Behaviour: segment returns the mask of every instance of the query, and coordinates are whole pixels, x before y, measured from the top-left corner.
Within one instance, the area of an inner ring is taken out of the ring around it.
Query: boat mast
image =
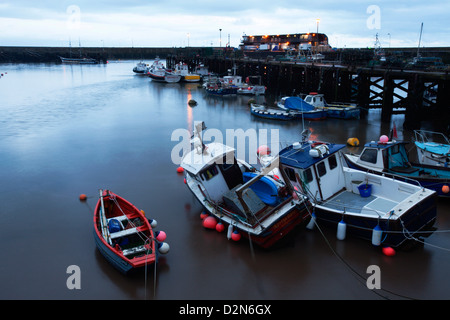
[[[423,28],[423,21],[421,24],[421,28],[420,32],[419,41],[417,52],[417,58],[419,58],[420,54],[419,52],[420,48],[422,34]]]

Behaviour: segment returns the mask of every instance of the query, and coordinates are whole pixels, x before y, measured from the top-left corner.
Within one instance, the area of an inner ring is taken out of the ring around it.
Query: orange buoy
[[[87,197],[85,194],[81,194],[79,197],[79,200],[82,201],[86,201]]]
[[[177,168],[177,173],[183,173],[184,171],[184,170],[181,166]]]
[[[140,211],[145,217],[145,211],[141,209]]]
[[[241,234],[236,230],[234,230],[231,236],[231,239],[235,241],[239,241],[241,238]]]
[[[203,220],[203,226],[208,229],[215,229],[217,224],[216,218],[211,216],[209,216],[204,219]]]
[[[449,193],[450,189],[448,185],[443,185],[442,188],[442,192],[445,193]]]
[[[216,231],[221,233],[222,232],[224,231],[224,227],[225,228],[223,223],[219,221],[216,225],[215,230],[216,228]]]
[[[394,256],[396,253],[394,249],[390,247],[383,247],[382,250],[383,254],[387,256]]]

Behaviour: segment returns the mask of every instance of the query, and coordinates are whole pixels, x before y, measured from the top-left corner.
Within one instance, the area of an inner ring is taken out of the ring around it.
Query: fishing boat
[[[147,74],[152,80],[153,81],[167,83],[176,83],[181,81],[181,76],[173,73],[171,70],[165,68],[165,67],[158,57],[157,57],[148,70]]]
[[[251,77],[247,77],[245,83],[241,84],[237,92],[238,94],[247,95],[264,95],[266,90],[265,86],[261,84],[261,77],[259,76],[253,76]],[[259,83],[257,84],[252,83],[251,79],[252,79],[255,78],[259,79]]]
[[[148,69],[148,64],[147,64],[142,61],[141,61],[136,64],[137,65],[133,68],[133,72],[135,73],[144,75],[148,73],[149,67]]]
[[[185,173],[185,184],[203,206],[208,216],[203,219],[203,227],[221,231],[227,228],[227,239],[238,240],[241,236],[249,239],[253,243],[263,248],[270,248],[286,236],[298,226],[306,223],[310,220],[309,208],[310,204],[306,197],[293,194],[293,190],[286,186],[281,176],[274,176],[278,169],[275,165],[270,165],[259,171],[246,162],[235,157],[235,149],[218,142],[214,142],[204,145],[202,139],[202,133],[206,128],[203,122],[196,122],[193,137],[191,141],[193,150],[184,155],[181,165]]]
[[[179,62],[181,63],[176,64],[173,73],[176,75],[180,75],[181,77],[181,81],[188,82],[198,82],[202,79],[201,78],[199,74],[195,74],[190,72],[187,64],[185,63]]]
[[[281,150],[279,154],[280,169],[288,178],[289,184],[297,191],[308,196],[313,205],[314,214],[312,220],[322,221],[337,228],[337,236],[338,240],[344,240],[347,234],[369,240],[375,245],[398,247],[414,237],[429,235],[422,232],[430,231],[436,219],[436,192],[417,185],[412,185],[402,181],[347,167],[342,159],[345,144],[336,144],[309,140],[310,130],[303,130],[301,142],[296,142]],[[310,224],[307,228],[311,228],[315,225]]]
[[[365,144],[361,154],[345,154],[344,157],[348,166],[359,170],[366,171],[370,170],[380,175],[393,176],[403,179],[412,184],[419,184],[423,187],[436,191],[439,196],[450,197],[449,189],[450,181],[450,168],[417,163],[411,162],[405,146],[409,142],[405,141],[388,140],[390,139],[384,134],[378,141],[372,141]]]
[[[416,147],[418,160],[420,164],[424,164],[428,165],[437,166],[450,167],[450,141],[443,133],[425,130],[414,130],[415,138],[414,142]]]
[[[323,94],[320,94],[315,92],[311,92],[310,94],[303,96],[303,100],[307,103],[317,108],[322,109],[327,111],[327,117],[333,118],[346,119],[360,119],[360,109],[357,105],[349,103],[343,103],[339,102],[329,103],[326,102]]]
[[[322,120],[327,118],[327,113],[324,109],[317,108],[307,103],[299,97],[293,96],[282,97],[280,101],[278,101],[277,106],[282,109],[289,110],[293,113],[296,118],[307,120]]]
[[[61,62],[65,64],[97,64],[98,62],[97,60],[93,58],[86,58],[88,57],[81,58],[70,58],[60,57]]]
[[[274,107],[271,108],[264,105],[256,104],[252,103],[250,107],[251,114],[258,117],[267,119],[278,120],[294,120],[295,118],[294,114],[290,112],[289,111]]]
[[[168,244],[164,242],[165,236],[164,232],[155,232],[152,228],[156,226],[155,221],[149,221],[140,210],[128,201],[109,190],[100,190],[99,199],[95,208],[94,215],[94,236],[97,247],[106,260],[122,273],[127,274],[133,270],[140,269],[153,264],[157,262],[158,253],[167,253],[169,249]]]
[[[206,86],[205,87],[205,91],[209,94],[219,96],[225,96],[236,95],[237,93],[238,87],[227,84],[220,81],[216,82],[208,82]]]

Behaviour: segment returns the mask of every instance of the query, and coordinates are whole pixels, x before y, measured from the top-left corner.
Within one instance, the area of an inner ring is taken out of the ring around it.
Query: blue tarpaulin
[[[309,104],[299,97],[290,97],[285,100],[284,107],[288,109],[300,111],[310,111],[316,109],[310,104]]]

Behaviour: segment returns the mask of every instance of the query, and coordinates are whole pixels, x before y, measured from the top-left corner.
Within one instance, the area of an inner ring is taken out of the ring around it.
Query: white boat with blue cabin
[[[445,167],[450,167],[450,141],[443,133],[425,130],[414,130],[415,138],[414,142],[416,147],[418,162],[422,164]]]
[[[436,195],[434,191],[398,180],[346,167],[343,157],[344,144],[328,143],[309,141],[309,131],[304,129],[302,141],[293,144],[281,150],[279,154],[280,169],[285,175],[289,183],[300,193],[308,196],[313,204],[314,212],[314,219],[335,225],[338,239],[344,239],[347,233],[369,240],[375,245],[398,247],[411,238],[421,236],[423,231],[431,231],[436,219]]]
[[[396,177],[412,184],[418,184],[425,188],[436,191],[439,196],[450,197],[449,187],[450,185],[450,167],[430,165],[411,162],[405,145],[410,142],[391,140],[385,135],[380,137],[379,141],[372,141],[365,144],[361,154],[345,154],[345,159],[348,166],[360,170],[365,171],[369,170],[380,175]]]

